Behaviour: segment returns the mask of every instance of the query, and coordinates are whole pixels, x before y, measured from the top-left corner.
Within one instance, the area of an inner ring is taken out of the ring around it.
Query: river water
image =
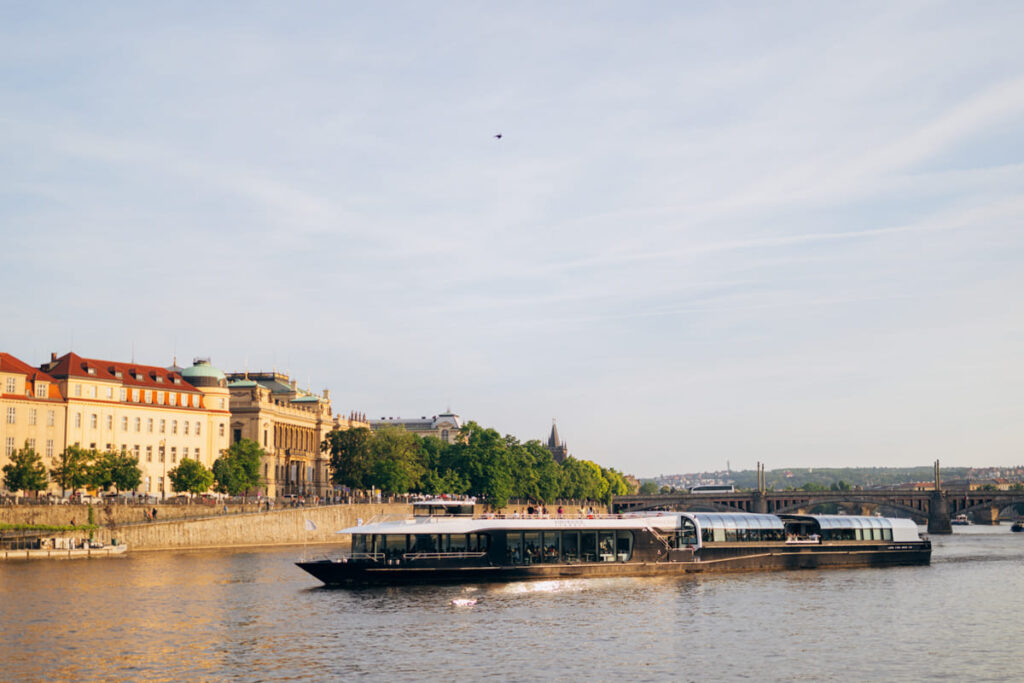
[[[8,562],[0,565],[0,678],[7,680],[339,680],[357,678],[405,681],[452,680],[809,680],[876,681],[965,680],[1018,681],[1024,679],[1024,534],[1014,534],[1006,526],[958,528],[953,536],[934,537],[933,562],[929,567],[785,572],[671,578],[623,578],[479,585],[328,590],[292,564],[306,552],[301,548],[247,551],[138,553],[121,558],[66,561]],[[473,607],[452,607],[452,598],[477,598]],[[308,556],[324,554],[320,546]]]

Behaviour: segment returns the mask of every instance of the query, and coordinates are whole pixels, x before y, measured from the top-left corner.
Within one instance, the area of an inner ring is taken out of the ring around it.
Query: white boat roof
[[[460,534],[512,529],[526,531],[539,530],[586,529],[635,529],[649,527],[664,529],[676,529],[679,525],[679,519],[682,513],[664,512],[597,516],[584,518],[572,517],[542,517],[520,518],[507,517],[481,518],[433,516],[429,517],[413,517],[377,522],[346,528],[335,532],[341,534]]]

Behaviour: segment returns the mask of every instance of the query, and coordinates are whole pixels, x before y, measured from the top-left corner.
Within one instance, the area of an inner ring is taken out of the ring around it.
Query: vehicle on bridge
[[[929,564],[931,542],[921,537],[914,521],[904,519],[830,515],[774,515],[741,513],[651,512],[569,518],[541,515],[519,518],[491,515],[480,517],[438,516],[411,516],[342,529],[337,533],[351,536],[351,551],[342,557],[297,563],[299,567],[329,585],[500,581],[589,577],[679,575],[688,573]]]
[[[736,490],[734,485],[699,485],[690,488],[689,492],[692,494],[699,494],[706,493],[710,494],[725,493],[734,493]]]

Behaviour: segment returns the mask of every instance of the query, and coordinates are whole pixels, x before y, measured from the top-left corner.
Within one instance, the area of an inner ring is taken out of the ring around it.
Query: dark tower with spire
[[[553,418],[552,429],[546,447],[551,453],[556,462],[562,463],[568,455],[568,450],[565,442],[560,441],[557,427]]]

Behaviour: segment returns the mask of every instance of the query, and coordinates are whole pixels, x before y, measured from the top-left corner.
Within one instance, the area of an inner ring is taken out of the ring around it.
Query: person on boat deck
[[[564,511],[563,507],[560,504],[557,509],[557,513],[559,518],[563,517]]]

